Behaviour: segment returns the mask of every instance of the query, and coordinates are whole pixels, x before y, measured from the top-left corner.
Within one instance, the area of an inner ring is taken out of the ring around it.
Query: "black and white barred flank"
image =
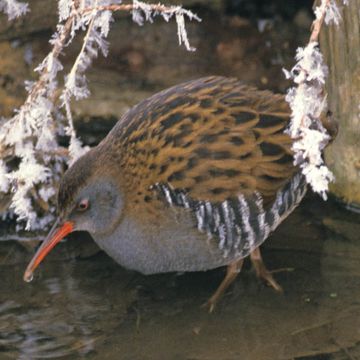
[[[169,184],[157,184],[155,186],[170,206],[178,206],[193,210],[196,217],[197,227],[199,231],[207,233],[209,239],[215,236],[219,241],[218,247],[223,253],[223,257],[233,256],[241,258],[246,256],[263,242],[269,235],[299,204],[306,192],[307,187],[303,174],[297,173],[284,187],[277,192],[275,200],[270,208],[265,210],[263,204],[263,200],[260,194],[256,191],[253,195],[245,197],[242,193],[236,198],[229,199],[219,203],[212,203],[208,201],[197,201],[190,198],[184,191],[173,189]]]

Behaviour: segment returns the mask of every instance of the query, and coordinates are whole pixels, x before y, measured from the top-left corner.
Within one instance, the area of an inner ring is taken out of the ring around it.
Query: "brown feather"
[[[207,77],[176,86],[154,95],[140,103],[123,116],[101,146],[111,146],[120,150],[110,152],[103,149],[104,154],[112,154],[111,164],[121,164],[127,194],[133,204],[143,204],[155,199],[153,184],[168,184],[173,188],[185,191],[191,199],[216,203],[241,195],[251,195],[256,191],[264,198],[264,204],[271,204],[278,190],[284,186],[298,170],[293,164],[291,148],[292,140],[283,132],[287,125],[290,117],[290,110],[283,96],[244,85],[235,79],[219,77]]]

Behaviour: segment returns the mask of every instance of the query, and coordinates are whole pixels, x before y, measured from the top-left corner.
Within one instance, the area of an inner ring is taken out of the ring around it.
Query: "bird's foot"
[[[275,291],[279,292],[283,292],[282,288],[274,278],[272,274],[276,272],[284,271],[290,269],[282,269],[271,271],[268,270],[265,265],[262,258],[261,253],[259,248],[258,248],[251,252],[250,257],[252,263],[256,273],[257,277],[265,282],[267,285],[272,287]]]
[[[218,299],[213,299],[214,296],[212,296],[212,297],[207,300],[209,301],[207,301],[201,305],[201,309],[202,308],[208,311],[209,315],[210,314],[214,311],[216,304],[218,301]]]
[[[229,286],[235,279],[241,270],[243,263],[243,259],[241,259],[234,262],[227,266],[227,272],[225,277],[215,292],[209,299],[206,303],[204,303],[201,307],[206,309],[211,313],[213,312],[218,302],[223,295],[226,290]]]

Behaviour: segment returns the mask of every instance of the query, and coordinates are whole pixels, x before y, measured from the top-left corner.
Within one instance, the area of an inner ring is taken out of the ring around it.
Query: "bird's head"
[[[106,236],[107,233],[111,233],[113,229],[120,220],[123,207],[123,200],[117,179],[111,174],[111,170],[103,163],[99,166],[101,162],[96,153],[91,151],[77,160],[66,172],[60,184],[58,195],[58,218],[44,241],[39,248],[26,269],[24,276],[24,281],[31,281],[33,276],[34,271],[40,263],[56,244],[60,242],[65,236],[74,231],[86,231],[95,237]]]

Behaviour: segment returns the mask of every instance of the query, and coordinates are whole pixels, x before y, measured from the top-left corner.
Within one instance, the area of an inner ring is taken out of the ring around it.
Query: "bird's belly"
[[[199,232],[195,229],[182,225],[152,229],[147,228],[145,231],[132,221],[128,219],[124,219],[117,231],[108,237],[95,239],[99,246],[118,263],[126,268],[148,274],[176,271],[200,271],[207,270],[226,265],[233,261],[233,258],[224,256],[212,239],[207,239],[206,235]]]
[[[224,241],[226,231],[223,239],[215,236],[209,236],[196,222],[189,212],[184,209],[179,210],[175,207],[167,207],[162,221],[144,224],[134,218],[126,217],[111,235],[100,238],[93,237],[100,247],[124,267],[147,274],[175,271],[196,271],[207,270],[226,265],[236,260],[248,256],[250,252],[262,244],[268,236],[294,209],[300,202],[306,192],[306,182],[302,175],[298,174],[282,189],[278,192],[272,207],[264,212],[259,211],[259,205],[249,206],[249,200],[245,209],[241,210],[242,218],[239,223],[231,224],[240,228],[238,241]]]

